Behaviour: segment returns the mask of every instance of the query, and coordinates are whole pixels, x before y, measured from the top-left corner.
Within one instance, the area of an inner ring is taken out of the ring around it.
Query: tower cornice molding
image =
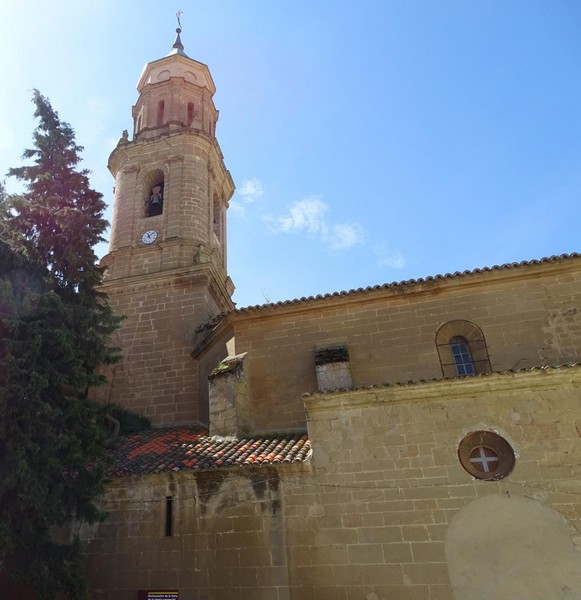
[[[177,285],[206,285],[211,292],[213,296],[224,312],[233,310],[235,306],[231,299],[234,289],[234,284],[221,267],[212,262],[207,262],[186,267],[178,268],[160,272],[127,276],[104,281],[100,289],[110,296],[118,297],[122,295],[139,293],[151,288],[166,288],[169,281]],[[106,264],[108,255],[101,261]]]
[[[149,84],[161,83],[171,78],[181,78],[200,87],[206,87],[212,95],[216,92],[216,88],[208,66],[203,63],[189,57],[179,54],[169,54],[171,55],[146,63],[137,84],[137,90],[141,93],[144,88]],[[203,75],[202,80],[197,75],[197,73]],[[191,75],[195,77],[187,79]],[[204,84],[197,83],[198,80]],[[166,76],[165,71],[168,72]]]
[[[175,132],[171,132],[157,138],[141,138],[116,147],[109,156],[108,166],[109,170],[114,177],[121,171],[127,174],[138,173],[144,168],[140,163],[144,150],[144,146],[164,144],[168,144],[176,151],[157,163],[170,165],[176,162],[183,162],[185,153],[184,149],[178,146],[194,138],[197,143],[202,143],[208,153],[208,166],[224,178],[225,190],[229,200],[236,188],[230,173],[225,167],[223,153],[217,140],[201,130],[189,129]]]

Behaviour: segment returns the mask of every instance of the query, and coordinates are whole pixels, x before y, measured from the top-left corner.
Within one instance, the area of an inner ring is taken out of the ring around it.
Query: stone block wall
[[[123,360],[109,369],[107,386],[95,390],[95,398],[103,402],[113,401],[148,417],[157,425],[200,421],[207,421],[208,411],[207,375],[214,366],[192,360],[191,354],[196,327],[223,310],[209,290],[212,274],[202,267],[171,276],[134,279],[131,284],[103,286],[109,294],[110,302],[117,313],[126,317],[113,342],[123,349]],[[226,349],[224,345],[212,351],[217,360],[226,356]],[[199,365],[207,369],[200,373]]]
[[[240,471],[164,474],[120,479],[112,483],[102,505],[111,513],[105,524],[83,528],[83,535],[87,544],[87,567],[92,589],[92,596],[108,600],[135,600],[139,589],[178,589],[181,600],[230,598],[256,600],[289,599],[289,588],[285,522],[282,498],[282,483],[277,469],[251,467]],[[173,536],[165,536],[165,506],[168,495],[173,499]]]
[[[123,349],[123,360],[106,372],[109,381],[107,387],[94,392],[94,397],[103,402],[114,402],[149,417],[155,425],[197,421],[208,422],[208,398],[207,373],[227,354],[220,343],[197,362],[191,356],[196,328],[209,319],[234,307],[231,298],[234,288],[226,272],[226,239],[215,235],[213,225],[214,211],[224,212],[234,189],[232,179],[225,167],[219,146],[213,137],[197,130],[180,128],[177,132],[120,143],[110,157],[109,167],[116,180],[115,197],[109,253],[101,262],[106,268],[103,289],[116,312],[126,318],[115,342]],[[153,186],[164,183],[163,213],[147,218],[146,208]],[[158,235],[151,245],[142,243],[142,234],[153,229]],[[177,83],[173,80],[160,85],[159,90]]]
[[[202,245],[209,252],[215,248],[215,260],[225,268],[222,257],[225,253],[225,238],[219,242],[213,232],[213,197],[217,196],[225,205],[235,189],[230,176],[224,166],[220,150],[216,142],[196,134],[182,133],[148,141],[132,142],[115,150],[111,157],[109,166],[116,179],[115,197],[109,250],[111,254],[106,260],[109,264],[108,280],[192,265],[194,257],[193,249]],[[159,180],[164,182],[163,214],[147,218],[145,208],[151,193],[151,187]],[[149,229],[155,229],[159,236],[155,245],[150,247],[144,246],[140,240],[142,234]]]
[[[303,464],[147,475],[114,481],[102,503],[111,516],[104,524],[84,529],[93,596],[108,600],[134,600],[137,589],[178,588],[182,600],[476,600],[488,597],[509,600],[580,597],[579,558],[581,443],[580,367],[573,367],[332,393],[318,393],[305,399],[313,457]],[[501,481],[476,480],[458,463],[458,443],[469,432],[477,430],[496,431],[510,443],[517,457],[513,473]],[[172,537],[164,536],[164,508],[167,495],[174,498],[174,528]]]
[[[567,586],[577,595],[581,589],[579,579],[556,576],[560,559],[579,560],[578,528],[581,524],[581,508],[577,480],[581,471],[581,410],[578,399],[581,370],[577,367],[558,370],[536,371],[362,391],[354,393],[318,394],[306,400],[313,451],[313,470],[317,483],[311,503],[322,513],[317,526],[306,520],[304,533],[315,532],[315,545],[331,541],[344,552],[341,560],[351,574],[343,589],[336,589],[336,597],[357,598],[463,599],[472,598],[557,598]],[[499,482],[475,480],[459,465],[458,442],[469,432],[478,430],[496,431],[510,442],[517,456],[513,473]],[[545,561],[546,595],[536,590],[537,578],[531,575],[530,558],[522,547],[531,530],[546,528],[548,537],[536,537],[536,549],[540,562]],[[475,567],[459,549],[457,535],[451,539],[448,530],[466,511],[472,511],[472,521],[464,519],[462,535],[469,540],[480,562]],[[537,506],[543,522],[516,522],[520,498]],[[557,521],[568,522],[569,538],[552,548],[548,538],[560,537]],[[493,545],[480,544],[489,530],[497,531]],[[498,559],[509,546],[514,554],[503,563]],[[483,570],[488,574],[484,585],[477,574]],[[470,506],[482,505],[482,514]],[[490,495],[495,501],[483,500]]]
[[[477,325],[483,332],[492,372],[546,365],[581,361],[581,275],[578,258],[406,284],[352,294],[243,311],[233,316],[236,339],[236,352],[246,352],[251,374],[250,391],[254,430],[281,429],[304,426],[305,420],[301,393],[317,391],[315,353],[326,346],[345,346],[348,350],[354,387],[442,378],[442,370],[435,339],[439,327],[453,320],[467,320]]]

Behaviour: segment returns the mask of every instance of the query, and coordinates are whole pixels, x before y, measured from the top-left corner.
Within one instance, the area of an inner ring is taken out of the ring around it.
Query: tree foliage
[[[24,159],[31,159],[33,164],[9,170],[9,175],[23,181],[25,193],[11,197],[0,191],[0,429],[0,560],[15,579],[32,585],[39,598],[52,598],[63,592],[72,598],[82,598],[86,592],[82,572],[82,548],[70,524],[98,521],[103,516],[93,501],[104,489],[107,454],[102,443],[105,436],[96,407],[87,400],[88,388],[105,382],[95,368],[117,361],[118,351],[108,342],[119,323],[99,288],[102,278],[93,246],[102,239],[107,223],[103,216],[105,205],[100,194],[90,188],[87,170],[78,170],[82,148],[76,144],[73,129],[61,120],[46,98],[35,90],[33,97],[38,125],[34,133],[34,147],[24,152]]]

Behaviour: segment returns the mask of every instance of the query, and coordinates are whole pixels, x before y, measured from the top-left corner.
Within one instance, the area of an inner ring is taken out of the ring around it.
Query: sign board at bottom
[[[138,600],[179,600],[179,591],[157,590],[139,590],[138,595]]]

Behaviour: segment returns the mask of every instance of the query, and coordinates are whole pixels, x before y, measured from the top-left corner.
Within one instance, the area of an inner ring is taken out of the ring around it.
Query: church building
[[[154,428],[115,440],[110,485],[101,503],[110,516],[101,524],[81,527],[93,600],[378,600],[575,600],[581,595],[581,254],[571,254],[244,308],[235,308],[227,265],[227,208],[235,188],[216,137],[218,114],[213,98],[216,89],[208,67],[185,54],[179,31],[170,54],[147,64],[138,82],[132,135],[124,134],[108,160],[115,183],[115,199],[104,289],[118,314],[126,316],[117,340],[124,358],[108,372],[108,385],[98,392],[100,402],[114,402],[150,418]]]

